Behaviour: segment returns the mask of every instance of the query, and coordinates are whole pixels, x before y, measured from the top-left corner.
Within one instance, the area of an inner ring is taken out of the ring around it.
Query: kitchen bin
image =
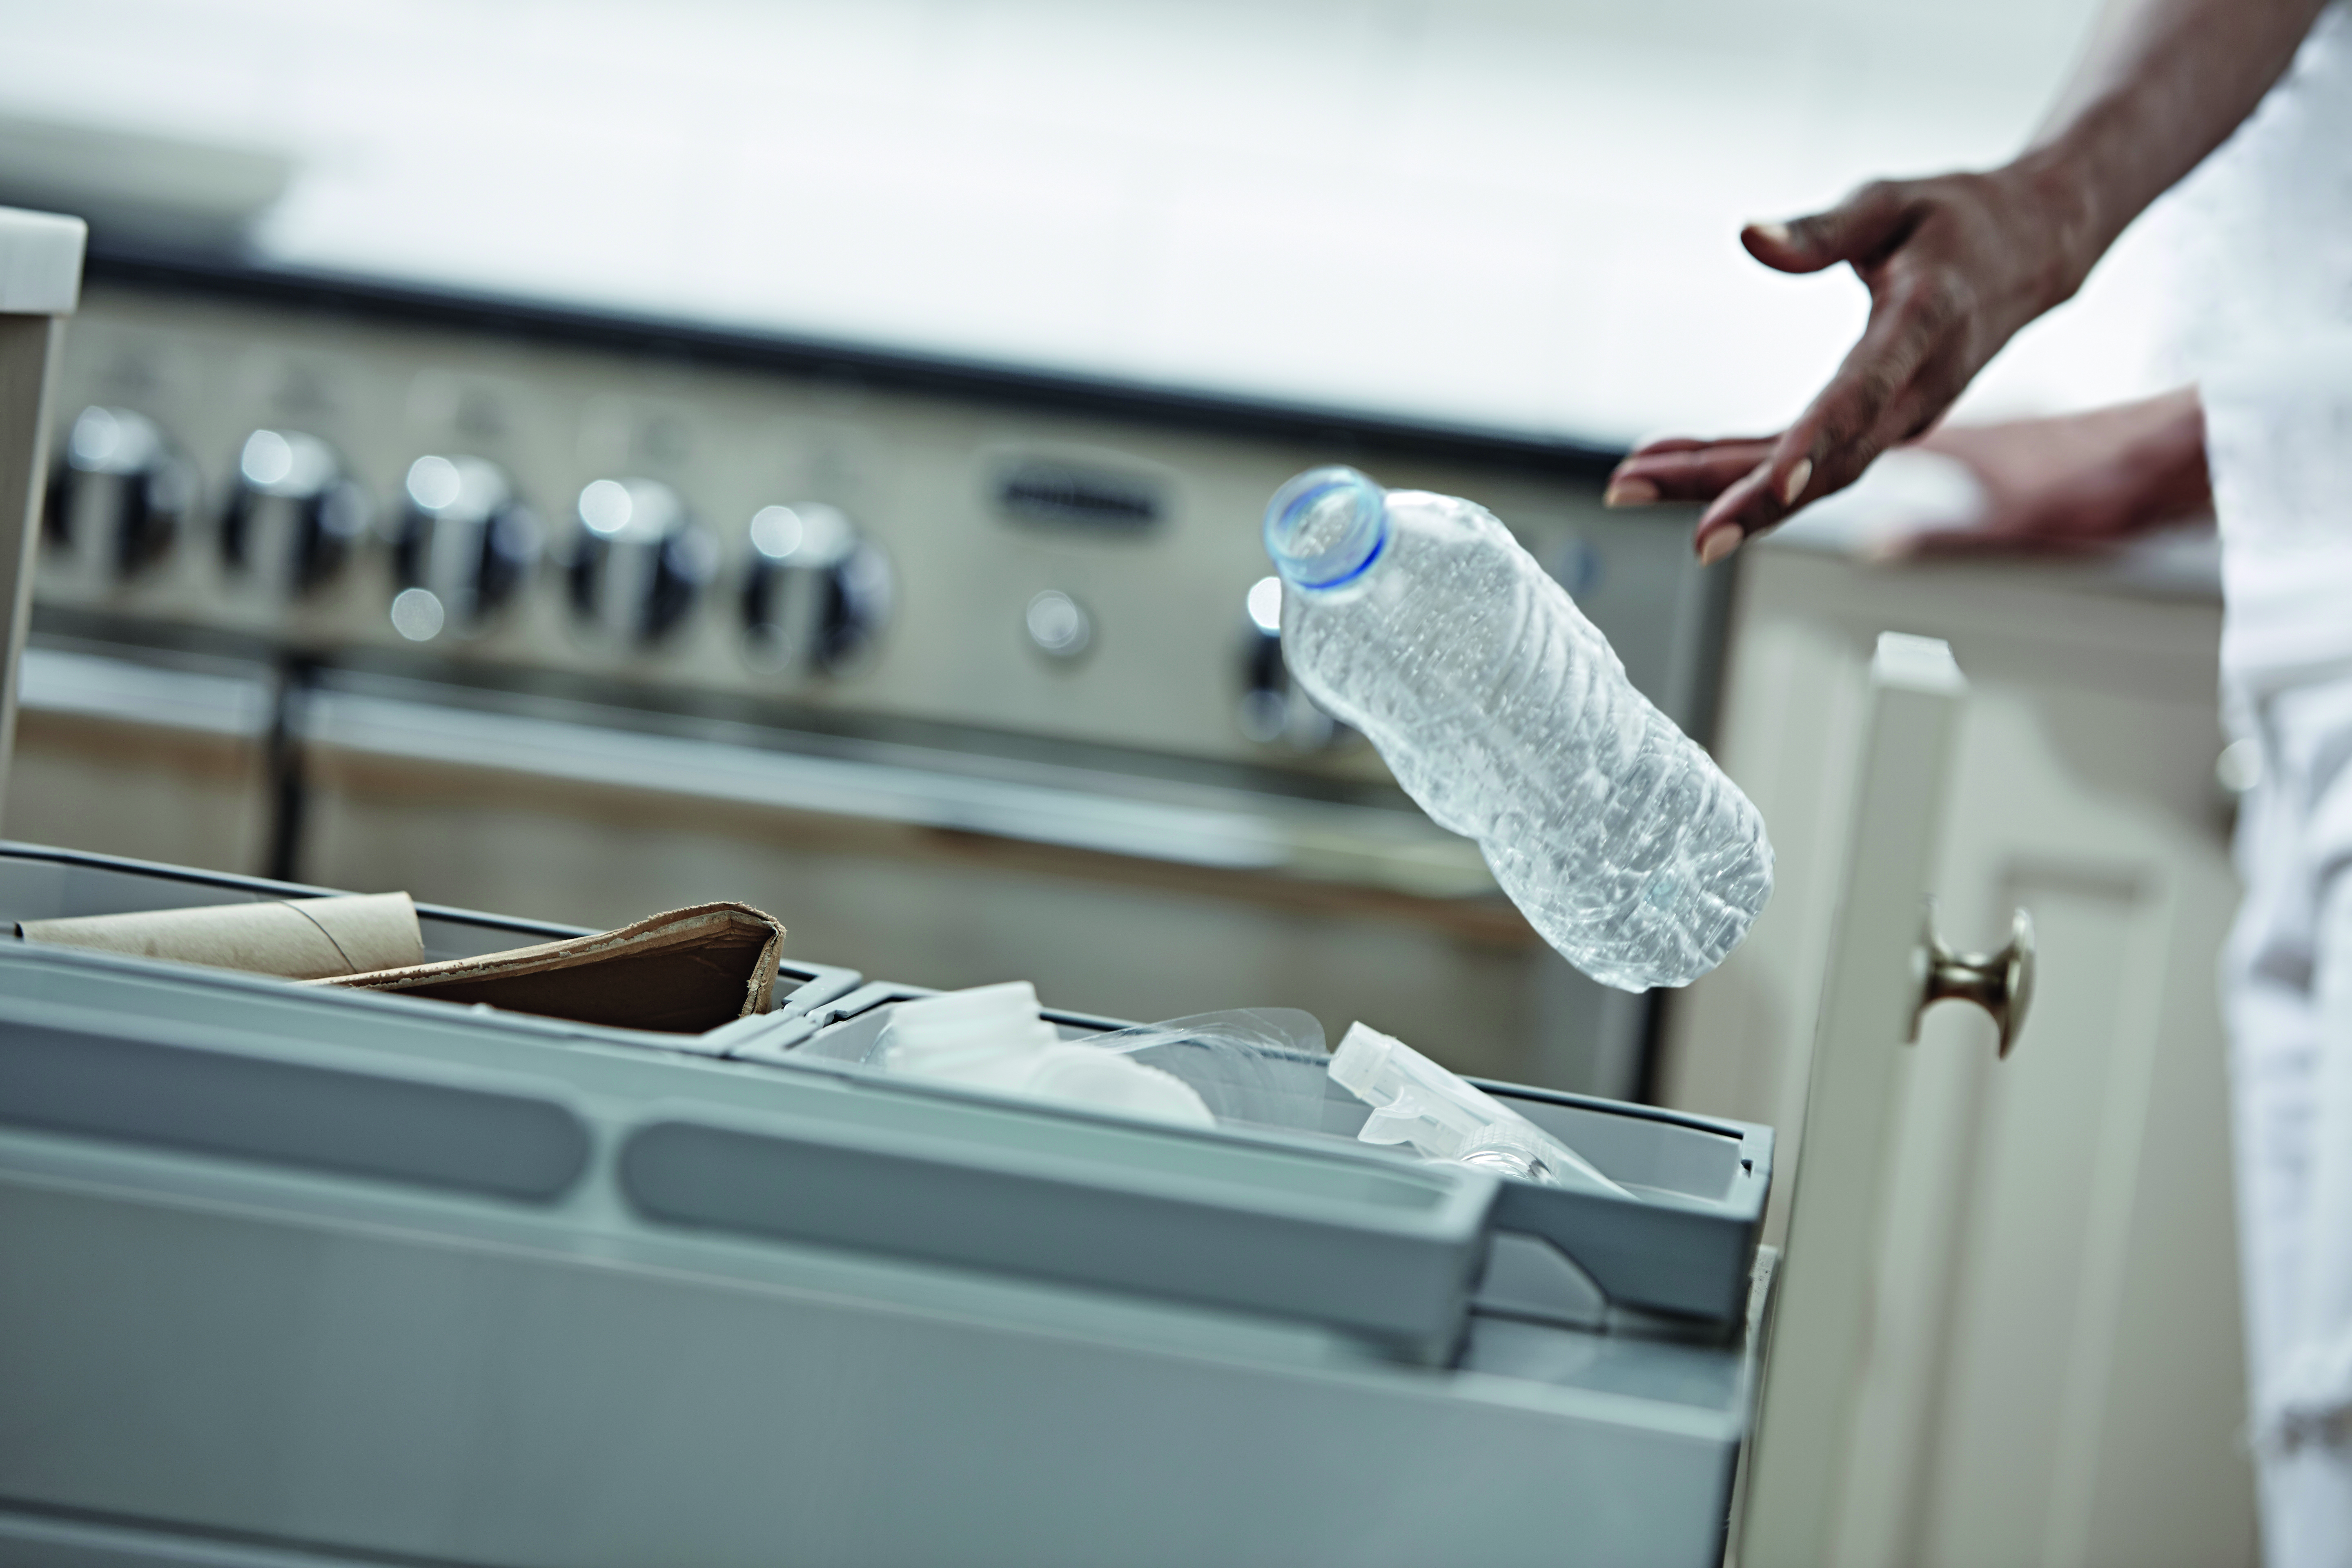
[[[0,1563],[385,1562],[482,1564],[810,1562],[1714,1563],[1755,1388],[1764,1285],[1729,1338],[1611,1310],[1581,1328],[1472,1307],[1507,1189],[1494,1176],[1307,1136],[1169,1127],[909,1081],[737,1037],[745,1059],[648,1047],[665,1037],[117,956],[0,943]],[[315,890],[13,846],[0,853],[0,918],[20,919]],[[828,999],[749,1024],[811,1039],[863,1015],[849,972],[797,968]],[[435,957],[567,933],[529,922],[427,909]]]
[[[1773,1137],[1769,1127],[1483,1079],[1469,1081],[1568,1143],[1632,1194],[1623,1197],[1503,1177],[1495,1219],[1495,1239],[1475,1301],[1487,1311],[1586,1327],[1642,1320],[1651,1331],[1728,1339],[1739,1332],[1771,1181]],[[924,988],[875,982],[809,1010],[787,1029],[771,1033],[738,1052],[748,1059],[821,1062],[833,1070],[877,1071],[859,1065],[900,1001],[933,994]],[[1321,1106],[1323,1132],[1352,1142],[1370,1108],[1326,1078]],[[1066,1039],[1132,1026],[1120,1020],[1048,1008],[1043,1014]],[[1217,1071],[1221,1058],[1202,1051],[1156,1064],[1184,1074]]]

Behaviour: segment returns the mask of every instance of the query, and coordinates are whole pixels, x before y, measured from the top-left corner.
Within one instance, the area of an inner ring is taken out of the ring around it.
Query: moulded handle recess
[[[1998,1056],[2006,1058],[2022,1029],[2032,996],[2036,961],[2034,927],[2027,910],[2014,910],[2011,942],[1996,952],[1979,954],[1956,952],[1936,933],[1932,901],[1924,919],[1922,940],[1914,955],[1919,983],[1919,999],[1913,1015],[1908,1040],[1916,1041],[1920,1018],[1929,1005],[1945,999],[1959,999],[1977,1004],[1992,1017],[1998,1031]]]

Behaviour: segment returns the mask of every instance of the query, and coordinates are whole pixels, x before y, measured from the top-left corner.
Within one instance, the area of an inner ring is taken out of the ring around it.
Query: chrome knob
[[[570,597],[578,621],[590,631],[635,646],[653,645],[675,630],[689,615],[713,574],[718,552],[709,535],[693,523],[681,498],[668,486],[654,479],[604,479],[593,480],[580,492],[570,569]]]
[[[320,586],[342,567],[367,525],[372,508],[365,489],[345,475],[340,458],[324,440],[298,431],[263,428],[253,431],[243,445],[221,528],[222,556],[232,573],[254,581],[278,597],[295,597]]]
[[[1961,954],[1951,950],[1936,932],[1931,905],[1914,962],[1920,997],[1914,1010],[1909,1038],[1916,1041],[1920,1018],[1929,1005],[1945,999],[1967,1000],[1983,1008],[1994,1021],[1998,1033],[1997,1055],[2006,1058],[2023,1026],[2032,1001],[2036,964],[2035,931],[2029,913],[2021,908],[2014,911],[2010,943],[1990,954]]]
[[[404,479],[402,510],[393,537],[394,575],[400,585],[392,610],[394,627],[412,641],[429,641],[446,629],[461,638],[480,631],[527,580],[541,552],[543,531],[537,515],[521,503],[509,477],[497,464],[471,456],[428,454],[413,461]]]
[[[1284,658],[1281,638],[1282,583],[1279,577],[1266,576],[1252,585],[1244,599],[1245,622],[1241,659],[1243,689],[1237,710],[1237,724],[1246,738],[1262,745],[1283,745],[1303,753],[1327,750],[1350,738],[1355,732],[1323,710],[1292,678]]]
[[[894,584],[887,559],[838,509],[820,503],[764,507],[751,519],[747,531],[750,549],[743,599],[748,657],[761,668],[839,673],[868,647],[889,616]]]
[[[1068,594],[1057,589],[1048,589],[1033,595],[1024,611],[1023,625],[1034,647],[1053,660],[1074,661],[1085,654],[1094,640],[1094,620],[1083,605]]]
[[[43,533],[52,552],[65,559],[78,574],[120,580],[132,577],[162,558],[195,503],[199,483],[193,465],[180,456],[152,419],[128,409],[95,405],[83,409],[70,426],[60,459],[52,470],[45,507]]]

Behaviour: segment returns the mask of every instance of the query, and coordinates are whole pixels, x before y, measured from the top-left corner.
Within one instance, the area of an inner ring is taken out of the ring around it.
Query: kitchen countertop
[[[87,226],[80,219],[0,206],[0,313],[27,315],[69,315],[77,306]]]

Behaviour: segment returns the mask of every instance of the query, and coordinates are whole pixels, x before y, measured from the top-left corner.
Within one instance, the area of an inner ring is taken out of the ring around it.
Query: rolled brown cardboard
[[[415,908],[405,892],[212,906],[18,922],[16,932],[25,940],[300,979],[344,975],[416,964],[424,955]]]
[[[368,973],[321,978],[321,985],[371,989],[622,1027],[673,1033],[698,1033],[771,1007],[785,931],[771,915],[745,904],[716,901],[657,914],[613,931],[516,950]]]

